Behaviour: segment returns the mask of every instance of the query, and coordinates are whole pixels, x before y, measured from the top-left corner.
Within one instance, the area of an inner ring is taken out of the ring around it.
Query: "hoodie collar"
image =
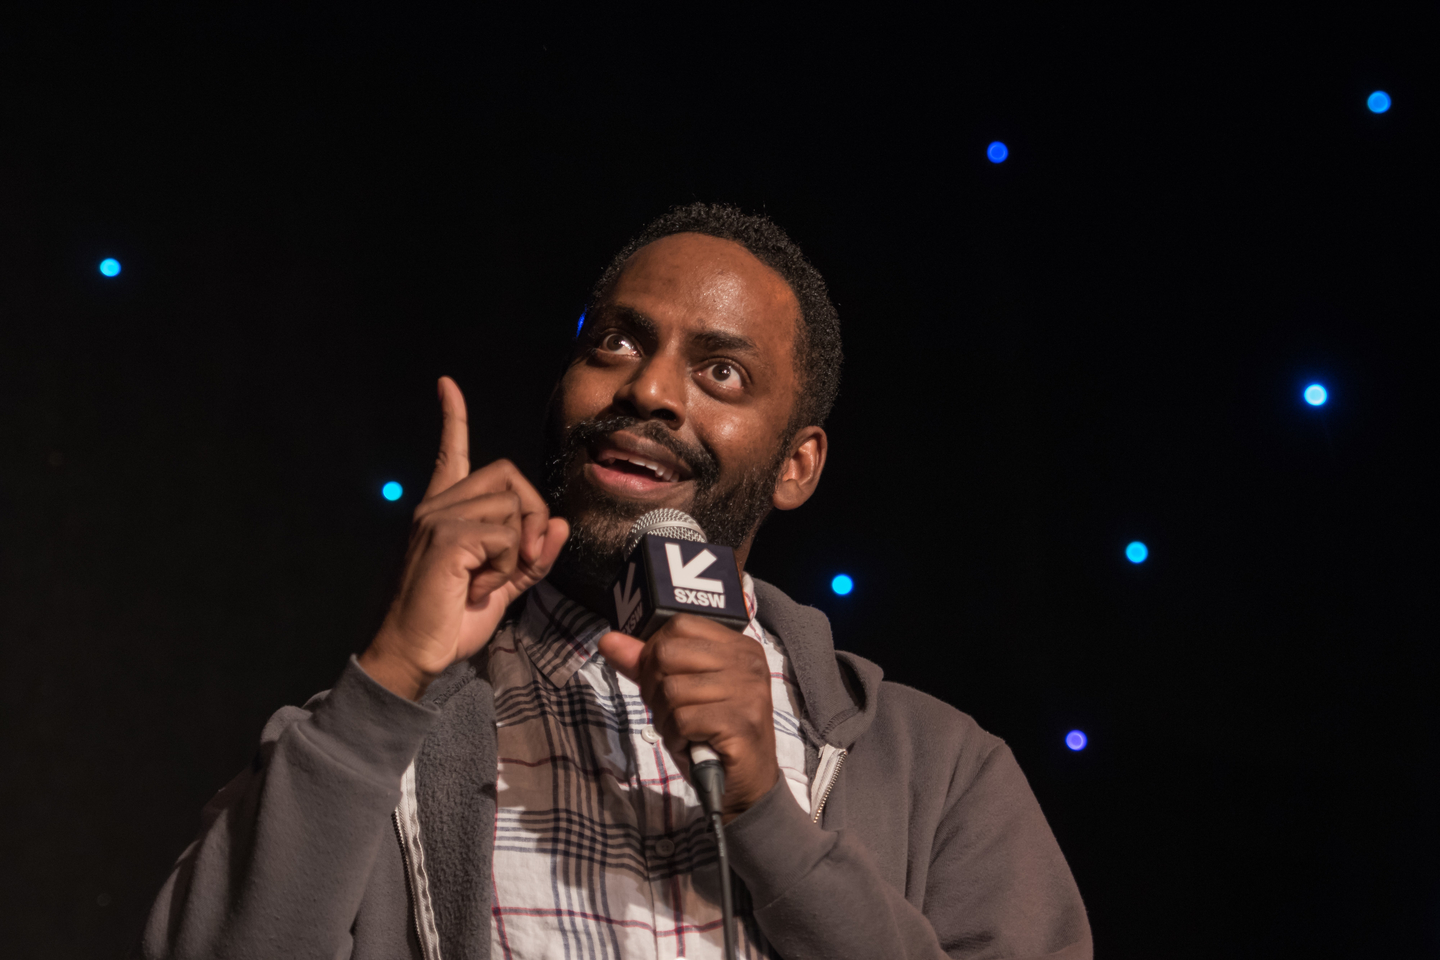
[[[877,711],[879,686],[884,673],[879,666],[859,656],[835,650],[828,618],[818,609],[797,603],[773,585],[754,578],[759,622],[769,631],[779,637],[790,660],[803,698],[805,715],[802,726],[815,742],[848,749],[869,727]]]

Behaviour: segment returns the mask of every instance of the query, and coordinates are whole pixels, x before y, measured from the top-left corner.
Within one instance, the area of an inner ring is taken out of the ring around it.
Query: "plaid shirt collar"
[[[538,672],[557,688],[564,687],[574,675],[596,652],[598,639],[611,629],[609,622],[568,597],[546,581],[542,581],[531,589],[519,623],[518,637]],[[758,608],[752,579],[748,573],[741,575],[747,612],[754,627]]]

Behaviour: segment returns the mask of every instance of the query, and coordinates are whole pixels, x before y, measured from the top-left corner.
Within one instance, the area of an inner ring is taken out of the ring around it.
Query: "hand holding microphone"
[[[763,798],[779,779],[769,666],[760,643],[738,631],[748,622],[733,555],[728,548],[704,543],[697,524],[679,511],[665,510],[643,516],[629,538],[633,550],[615,585],[616,612],[612,620],[649,640],[612,630],[601,638],[598,649],[618,671],[635,681],[672,753],[691,746],[692,770],[700,771],[705,746],[713,749],[724,769],[724,789],[720,804],[727,822]],[[665,522],[654,526],[654,514],[663,514]]]

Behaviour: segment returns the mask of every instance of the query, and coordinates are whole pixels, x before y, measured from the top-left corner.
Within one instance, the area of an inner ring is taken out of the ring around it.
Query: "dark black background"
[[[1010,743],[1031,779],[1085,894],[1101,957],[1440,956],[1433,540],[1435,30],[1418,16],[1375,7],[1110,12],[1013,6],[1006,14],[658,9],[536,16],[357,4],[37,7],[4,15],[0,59],[0,720],[3,724],[0,933],[6,956],[89,957],[123,952],[209,796],[245,764],[268,713],[324,687],[378,626],[438,435],[433,380],[452,373],[469,396],[476,459],[507,455],[534,471],[542,404],[591,280],[617,246],[671,203],[717,199],[772,213],[827,275],[844,324],[848,357],[825,482],[805,509],[768,522],[750,569],[831,615],[839,643],[965,710]],[[1323,410],[1300,401],[1312,379],[1332,391]],[[826,587],[839,569],[858,583],[843,600]],[[1121,552],[1138,537],[1153,555],[1137,568]],[[1372,89],[1395,97],[1385,116],[1365,110]],[[1062,746],[1072,726],[1092,737],[1083,754]],[[998,167],[984,158],[993,138],[1013,151]],[[408,489],[398,504],[377,493],[393,477]],[[106,255],[125,265],[113,281],[95,270]]]

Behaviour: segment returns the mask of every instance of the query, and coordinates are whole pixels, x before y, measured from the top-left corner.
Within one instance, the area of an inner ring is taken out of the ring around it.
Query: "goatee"
[[[723,485],[718,458],[704,446],[682,442],[662,422],[624,415],[583,420],[565,427],[558,422],[558,404],[551,410],[545,433],[544,491],[553,512],[570,521],[571,534],[551,574],[557,581],[588,590],[607,588],[622,564],[625,538],[632,525],[652,505],[621,499],[596,488],[585,480],[582,471],[591,443],[622,429],[663,446],[688,466],[695,492],[690,505],[678,507],[693,516],[705,531],[710,542],[736,548],[751,536],[769,513],[776,483],[787,459],[788,443],[781,445],[771,463],[754,468]]]

